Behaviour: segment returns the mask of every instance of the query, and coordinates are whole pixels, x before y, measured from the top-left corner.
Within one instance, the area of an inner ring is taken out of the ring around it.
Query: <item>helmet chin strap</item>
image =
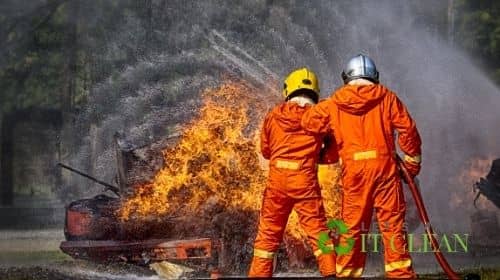
[[[314,105],[315,103],[310,97],[302,95],[298,96],[296,96],[291,98],[289,101],[289,102],[293,102],[297,104],[302,107],[303,107],[307,104]]]

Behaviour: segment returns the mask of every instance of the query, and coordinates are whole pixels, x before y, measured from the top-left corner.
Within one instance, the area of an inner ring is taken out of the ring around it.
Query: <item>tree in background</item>
[[[88,2],[80,0],[46,0],[24,1],[5,0],[0,5],[0,120],[2,120],[1,151],[3,176],[9,176],[20,166],[13,166],[14,147],[21,139],[13,139],[17,124],[22,125],[24,130],[34,129],[39,131],[38,140],[45,139],[41,136],[49,123],[42,123],[44,118],[36,120],[32,117],[24,118],[18,117],[25,115],[38,115],[42,112],[47,112],[50,116],[54,116],[53,112],[58,112],[62,115],[63,129],[57,137],[45,145],[59,145],[59,160],[66,160],[74,152],[80,140],[72,127],[76,118],[85,107],[94,85],[122,70],[124,66],[136,61],[145,54],[139,49],[144,36],[153,37],[152,33],[141,32],[138,18],[150,16],[136,1],[125,1],[107,0]],[[117,36],[123,36],[124,32],[116,31],[124,27],[132,30],[131,25],[134,31],[126,40],[117,40]],[[15,161],[28,165],[33,164],[30,159]],[[27,126],[21,119],[38,122]],[[38,137],[33,138],[32,152]],[[12,179],[3,178],[2,182],[12,182]]]
[[[0,56],[0,104],[2,112],[34,106],[57,108],[68,111],[80,108],[84,105],[92,85],[99,82],[128,63],[135,61],[140,53],[138,44],[145,34],[151,38],[151,33],[140,33],[125,44],[116,47],[115,43],[124,41],[115,40],[119,28],[126,25],[130,18],[145,17],[144,12],[138,9],[137,1],[118,1],[112,0],[94,1],[91,5],[80,0],[46,0],[30,1],[24,5],[13,0],[9,0],[0,5],[0,37],[1,41]]]
[[[500,84],[500,2],[495,0],[455,0],[455,8],[457,13],[455,25],[455,43],[463,48],[478,60],[478,64],[485,67],[493,80]]]
[[[204,81],[215,75],[219,60],[204,63],[215,49],[207,39],[212,29],[222,32],[280,75],[287,70],[283,65],[313,63],[323,73],[335,72],[342,53],[331,42],[339,42],[347,28],[342,24],[325,27],[324,23],[335,17],[341,22],[342,12],[352,6],[351,1],[288,2],[267,0],[253,1],[229,1],[220,6],[218,1],[150,0],[98,0],[94,1],[72,0],[37,0],[27,1],[5,0],[0,2],[0,116],[31,107],[49,108],[63,112],[64,128],[61,135],[61,154],[64,161],[75,158],[76,149],[87,142],[113,138],[106,131],[137,125],[146,116],[161,116],[160,112],[173,112],[172,107],[187,99],[198,85],[192,81]],[[500,36],[498,15],[499,5],[492,0],[423,0],[400,3],[385,2],[403,11],[412,11],[412,24],[440,38],[453,37],[456,46],[461,46],[474,55],[479,63],[487,68],[496,81],[500,81],[500,61],[497,41]],[[123,110],[121,102],[127,98],[134,101],[134,110]],[[77,166],[91,173],[93,161],[91,156],[87,163],[79,162]],[[154,97],[153,101],[140,99],[139,93],[146,91]],[[98,145],[90,144],[89,154],[100,154]],[[102,125],[107,119],[117,119],[115,124]],[[82,140],[90,131],[96,131],[89,140]],[[299,50],[312,49],[310,53]],[[96,128],[106,132],[101,135]]]

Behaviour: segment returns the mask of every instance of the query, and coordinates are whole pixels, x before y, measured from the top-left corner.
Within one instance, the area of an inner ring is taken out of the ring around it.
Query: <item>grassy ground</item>
[[[25,252],[21,251],[9,252],[5,252],[5,251],[0,254],[0,263],[2,267],[19,266],[30,266],[47,263],[49,259],[51,263],[56,262],[68,261],[72,258],[58,250],[56,251],[39,251]]]

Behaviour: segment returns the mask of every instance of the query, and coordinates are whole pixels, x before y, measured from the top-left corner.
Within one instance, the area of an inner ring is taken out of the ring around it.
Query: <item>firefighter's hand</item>
[[[404,164],[408,172],[412,179],[414,179],[419,173],[421,168],[421,164],[420,163],[416,163],[405,161]]]

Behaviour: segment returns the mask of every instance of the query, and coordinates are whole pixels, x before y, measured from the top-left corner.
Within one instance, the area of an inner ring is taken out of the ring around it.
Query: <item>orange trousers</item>
[[[340,235],[339,246],[348,246],[348,240],[354,240],[354,245],[350,253],[337,256],[337,277],[361,277],[364,268],[366,257],[366,251],[373,249],[365,245],[364,252],[362,248],[362,234],[367,234],[370,227],[373,212],[374,210],[379,227],[381,238],[371,240],[378,242],[382,240],[384,248],[385,276],[389,278],[415,278],[415,274],[412,268],[411,258],[407,250],[406,234],[404,226],[404,220],[406,208],[401,181],[395,165],[390,161],[380,164],[385,165],[384,172],[375,168],[364,168],[373,164],[377,166],[376,162],[367,163],[363,162],[352,163],[349,167],[344,166],[343,179],[342,219],[348,228],[348,233]],[[365,244],[367,243],[367,238],[365,238]]]
[[[248,275],[250,277],[272,277],[273,271],[273,262],[275,254],[282,240],[283,234],[290,214],[293,208],[297,213],[299,220],[301,226],[307,234],[309,243],[313,250],[317,260],[320,273],[324,276],[335,275],[335,255],[333,251],[327,254],[323,253],[318,245],[320,232],[329,232],[326,226],[326,220],[325,213],[321,197],[295,199],[288,196],[284,192],[277,189],[267,188],[265,191],[260,216],[258,231],[254,245],[254,255]],[[325,245],[333,250],[333,244],[330,239]]]

